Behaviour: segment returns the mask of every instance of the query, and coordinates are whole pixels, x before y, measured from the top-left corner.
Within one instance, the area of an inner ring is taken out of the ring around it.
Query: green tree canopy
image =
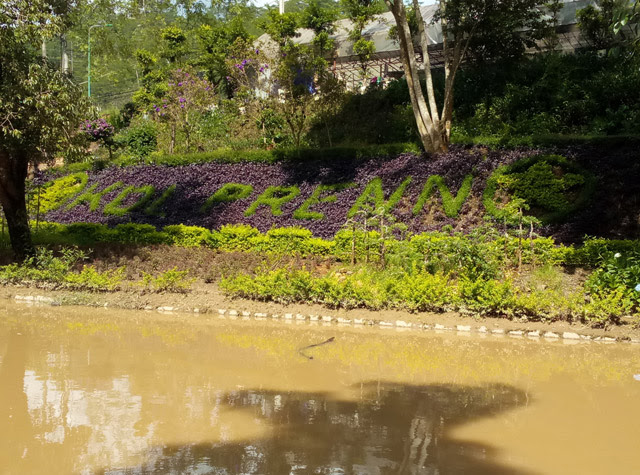
[[[74,7],[73,3],[62,0],[6,0],[0,6],[0,203],[7,219],[12,247],[18,257],[22,258],[33,252],[25,200],[25,183],[29,165],[51,160],[62,150],[72,156],[82,153],[84,137],[78,133],[80,120],[85,117],[88,111],[87,102],[83,100],[81,91],[64,75],[51,67],[37,54],[38,48],[43,40],[62,33],[68,26],[70,10]]]

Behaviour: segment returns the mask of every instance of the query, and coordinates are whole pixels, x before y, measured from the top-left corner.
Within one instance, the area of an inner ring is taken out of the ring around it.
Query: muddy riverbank
[[[141,310],[149,312],[161,312],[184,313],[193,315],[212,314],[227,318],[254,317],[286,320],[311,321],[349,325],[371,325],[443,331],[470,332],[536,338],[542,337],[584,340],[610,341],[614,340],[640,343],[640,330],[631,319],[624,319],[620,325],[597,328],[582,324],[563,321],[542,322],[474,315],[467,315],[456,312],[438,313],[412,313],[398,310],[332,309],[320,305],[304,304],[282,304],[242,299],[233,299],[224,295],[216,285],[196,282],[188,293],[150,293],[123,291],[98,293],[58,290],[54,291],[16,285],[7,285],[0,287],[0,299],[7,299],[26,304],[100,307]]]

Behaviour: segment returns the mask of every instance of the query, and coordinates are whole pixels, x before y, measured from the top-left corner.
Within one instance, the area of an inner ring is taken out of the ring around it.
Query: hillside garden
[[[504,58],[485,42],[470,42],[466,61],[453,73],[439,70],[417,80],[439,105],[456,93],[438,153],[431,153],[413,111],[415,84],[403,79],[351,93],[331,72],[329,61],[331,22],[339,16],[370,19],[378,6],[344,1],[342,13],[314,2],[300,14],[268,11],[257,24],[275,40],[272,49],[256,45],[245,21],[214,21],[204,13],[190,12],[161,28],[154,50],[141,48],[132,53],[139,85],[129,101],[100,109],[81,99],[78,85],[37,58],[36,46],[44,33],[30,30],[35,20],[1,32],[8,38],[1,55],[22,51],[7,71],[0,70],[3,99],[11,93],[23,99],[1,102],[3,143],[0,149],[3,195],[1,283],[81,292],[188,293],[204,285],[216,286],[228,296],[286,303],[309,302],[336,308],[395,309],[412,312],[455,312],[543,321],[563,320],[607,327],[614,324],[640,324],[639,163],[640,103],[640,60],[636,41],[624,35],[613,20],[608,24],[593,11],[589,28],[603,43],[568,56],[552,50],[530,57],[523,54],[526,41],[554,39],[547,23],[542,22]],[[62,10],[51,13],[49,39],[85,21]],[[294,43],[298,26],[313,28],[316,37],[311,45]],[[366,77],[367,42],[353,31]],[[635,14],[634,6],[616,12],[617,21]],[[462,15],[455,34],[464,35],[468,17]],[[484,21],[496,18],[497,12],[484,13]],[[11,262],[10,245],[19,259]]]

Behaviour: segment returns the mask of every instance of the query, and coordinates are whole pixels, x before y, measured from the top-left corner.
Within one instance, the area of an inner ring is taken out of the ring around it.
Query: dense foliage
[[[640,134],[640,58],[619,58],[581,51],[575,55],[546,54],[523,59],[515,63],[501,63],[464,67],[457,76],[452,137],[453,142],[481,137],[494,139],[495,143],[507,143],[512,139],[541,135],[580,134],[603,135]],[[416,140],[417,136],[406,83],[402,80],[391,82],[387,88],[372,87],[363,94],[347,94],[328,121],[315,123],[310,133],[310,143],[327,146],[327,123],[334,143],[380,143]],[[434,79],[437,97],[443,97],[443,79],[436,69]]]
[[[229,253],[241,252],[263,256],[264,265],[250,270],[241,265],[221,280],[222,288],[232,295],[284,302],[317,302],[333,307],[397,308],[412,311],[440,311],[457,310],[470,313],[525,317],[529,319],[568,319],[603,325],[618,322],[621,317],[636,314],[640,308],[640,289],[638,264],[640,252],[638,241],[588,240],[580,247],[558,245],[550,238],[531,238],[522,243],[518,236],[503,236],[488,228],[470,235],[443,233],[422,233],[401,240],[383,236],[377,231],[341,231],[331,240],[314,238],[309,230],[298,228],[274,228],[263,234],[249,225],[225,226],[216,231],[190,226],[168,226],[159,231],[148,225],[123,224],[112,228],[97,224],[58,225],[42,222],[35,238],[42,243],[90,246],[109,244],[149,245],[166,244],[190,248],[205,247]],[[147,292],[187,292],[195,279],[170,264],[165,273],[142,272],[142,281],[124,282],[125,269],[120,268],[101,270],[92,265],[79,266],[88,256],[81,251],[64,248],[56,255],[45,249],[40,250],[37,258],[22,265],[11,264],[0,268],[0,281],[49,287],[89,290],[114,290],[119,288]],[[567,281],[560,265],[572,269],[579,266],[595,271],[584,281]],[[288,257],[317,263],[309,271],[299,265],[274,267],[275,263],[287,262]]]
[[[80,89],[43,57],[37,58],[36,49],[42,41],[64,32],[68,24],[72,2],[43,0],[26,1],[20,0],[11,0],[0,3],[0,203],[6,218],[15,255],[21,259],[34,253],[31,243],[25,199],[25,181],[29,166],[53,160],[59,152],[71,159],[85,153],[83,136],[79,132],[80,121],[87,113],[87,104],[81,95]]]

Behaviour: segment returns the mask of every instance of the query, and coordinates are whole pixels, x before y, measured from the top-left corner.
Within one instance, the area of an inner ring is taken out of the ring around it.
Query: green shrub
[[[313,237],[312,232],[305,228],[295,227],[286,227],[284,228],[274,228],[268,231],[265,235],[255,236],[250,239],[251,250],[258,252],[262,252],[289,255],[312,256],[325,256],[330,255],[333,248],[333,242]]]
[[[135,125],[131,126],[117,137],[117,142],[125,148],[127,153],[138,159],[144,159],[157,149],[157,139],[158,133],[156,128],[152,122],[148,121]]]
[[[514,307],[515,299],[515,291],[513,286],[510,281],[501,282],[496,280],[487,280],[482,278],[475,280],[464,277],[459,282],[460,299],[463,306],[471,310],[480,314],[490,314],[507,315],[511,314]]]
[[[423,233],[411,237],[411,243],[418,253],[422,254],[425,269],[432,273],[441,272],[446,274],[453,273],[473,278],[491,278],[497,276],[500,255],[494,247],[485,243],[475,241],[468,236],[458,235],[453,236],[443,233]]]
[[[598,267],[604,262],[610,259],[617,253],[623,256],[640,255],[640,240],[612,240],[601,238],[586,238],[581,246],[569,252],[566,259],[566,263],[574,265],[580,265],[590,267]]]
[[[73,241],[79,245],[84,245],[91,244],[102,241],[109,241],[109,235],[111,231],[107,226],[93,223],[73,223],[63,227],[62,234],[70,240]]]
[[[64,279],[67,286],[77,290],[104,291],[113,291],[118,289],[124,277],[125,267],[121,267],[114,270],[108,270],[104,272],[99,272],[92,266],[83,266],[81,273],[68,273]]]
[[[168,244],[172,242],[165,232],[158,232],[154,226],[149,224],[123,223],[116,226],[112,229],[105,228],[104,236],[100,240],[111,242],[139,245]]]
[[[512,301],[512,310],[514,316],[523,316],[537,320],[556,320],[560,318],[571,319],[573,312],[575,295],[573,294],[566,296],[560,290],[552,289],[547,289],[543,290],[533,290],[529,292],[517,292]]]
[[[80,260],[86,259],[86,254],[82,251],[76,248],[65,248],[61,250],[59,256],[54,255],[52,250],[45,248],[37,248],[35,255],[27,259],[21,264],[12,264],[2,267],[0,273],[0,279],[6,282],[13,283],[17,283],[25,281],[47,282],[54,283],[62,283],[73,266]]]
[[[333,241],[334,245],[334,253],[335,257],[342,261],[347,262],[351,260],[352,255],[355,255],[356,261],[363,262],[374,261],[378,259],[378,252],[381,239],[380,234],[376,231],[364,231],[357,228],[354,233],[353,229],[344,229],[335,234]]]
[[[400,279],[394,282],[393,289],[394,298],[396,299],[395,306],[404,307],[410,311],[440,311],[454,308],[457,298],[457,289],[447,276],[441,273],[432,274],[424,272],[418,272],[410,274],[406,274]]]
[[[28,259],[22,264],[16,264],[0,267],[0,281],[7,283],[30,283],[41,284],[45,283],[54,286],[82,290],[98,291],[115,290],[123,279],[124,267],[118,269],[101,273],[91,266],[85,266],[78,274],[72,271],[73,266],[79,261],[86,259],[87,255],[83,251],[76,248],[63,248],[57,256],[51,250],[44,248],[37,248],[35,256]]]
[[[217,231],[213,232],[214,239],[217,244],[219,249],[226,251],[249,251],[251,248],[251,239],[261,235],[258,229],[248,225],[239,224],[237,225],[224,225]]]
[[[196,278],[187,278],[189,271],[178,271],[176,267],[166,271],[156,277],[143,271],[142,285],[148,290],[159,293],[163,292],[180,293],[186,293],[191,287]]]
[[[420,153],[420,148],[413,142],[360,146],[346,146],[326,148],[304,148],[300,149],[288,148],[278,148],[273,150],[221,148],[207,152],[169,155],[165,154],[153,154],[147,157],[146,162],[156,164],[175,166],[209,162],[224,163],[233,163],[248,162],[259,163],[292,162],[325,161],[357,160],[362,159],[392,156],[407,152]]]
[[[523,264],[550,265],[555,265],[564,263],[572,249],[564,246],[557,246],[553,238],[541,237],[537,237],[530,239],[523,237],[522,241],[518,237],[510,236],[504,236],[492,240],[486,244],[486,248],[501,261],[501,264],[515,266],[518,262],[518,253],[520,253]]]
[[[610,302],[616,308],[623,309],[627,312],[640,308],[640,253],[627,252],[611,255],[603,260],[599,268],[592,273],[585,283],[585,289],[592,297],[592,308],[599,309],[603,306],[605,302]]]
[[[602,292],[592,295],[590,301],[583,305],[580,311],[581,317],[588,322],[599,325],[606,325],[610,323],[619,323],[621,316],[627,316],[632,314],[637,308],[637,299],[632,299],[627,289],[620,287],[607,292]]]
[[[584,206],[591,196],[595,188],[595,179],[583,169],[574,163],[561,156],[555,155],[540,155],[519,160],[511,165],[498,167],[487,181],[483,196],[483,204],[488,213],[495,218],[501,219],[505,218],[505,211],[496,204],[496,196],[499,191],[509,193],[516,199],[524,200],[528,208],[544,222],[557,222]]]
[[[259,274],[252,278],[252,277],[242,274],[231,278],[223,278],[220,283],[220,287],[233,295],[260,300],[272,300],[284,303],[309,300],[311,295],[311,287],[312,279],[310,273],[306,271],[288,271],[285,269],[279,269],[273,271]]]
[[[203,246],[218,247],[214,236],[208,229],[196,226],[174,225],[163,227],[163,232],[167,234],[172,244],[184,247],[196,247]]]

